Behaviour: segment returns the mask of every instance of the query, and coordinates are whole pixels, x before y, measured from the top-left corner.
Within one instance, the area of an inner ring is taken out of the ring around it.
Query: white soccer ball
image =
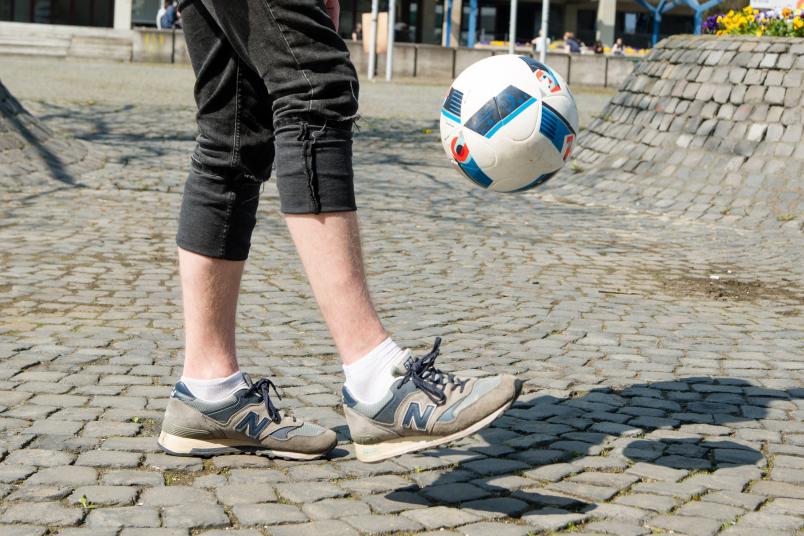
[[[578,114],[575,100],[563,78],[547,66],[528,56],[500,55],[484,59],[470,66],[455,79],[441,108],[440,133],[445,152],[459,171],[475,184],[489,190],[501,192],[521,192],[542,184],[554,175],[567,161],[577,140]]]

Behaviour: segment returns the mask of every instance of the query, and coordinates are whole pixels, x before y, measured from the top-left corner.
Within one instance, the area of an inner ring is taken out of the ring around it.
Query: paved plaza
[[[282,390],[281,407],[337,430],[341,442],[328,460],[299,463],[248,455],[203,459],[170,457],[159,452],[155,439],[169,392],[181,370],[183,336],[174,238],[177,211],[195,133],[189,70],[160,66],[30,62],[2,59],[0,79],[49,129],[87,141],[87,156],[60,170],[59,180],[21,172],[0,185],[0,535],[189,536],[412,534],[517,536],[531,534],[741,536],[801,535],[804,527],[804,274],[802,233],[785,229],[737,227],[590,199],[570,201],[545,192],[498,196],[473,187],[450,168],[438,141],[436,110],[445,87],[364,83],[360,132],[355,136],[357,188],[370,283],[379,311],[398,342],[425,353],[437,335],[444,339],[439,367],[470,376],[512,371],[525,381],[523,395],[511,410],[483,432],[444,448],[370,465],[356,461],[340,405],[341,368],[280,215],[274,181],[266,183],[240,301],[239,344],[242,368],[254,376],[270,376]],[[576,89],[584,125],[601,110],[611,93]],[[80,72],[89,73],[85,84],[74,83]],[[573,181],[570,171],[553,180]]]

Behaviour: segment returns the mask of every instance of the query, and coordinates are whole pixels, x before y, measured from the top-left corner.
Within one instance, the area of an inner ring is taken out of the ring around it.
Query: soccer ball
[[[440,133],[444,150],[457,169],[473,183],[488,190],[503,192],[520,192],[536,187],[551,178],[567,161],[577,140],[578,114],[575,101],[564,79],[547,66],[528,56],[498,55],[476,62],[461,73],[452,84],[441,109]]]

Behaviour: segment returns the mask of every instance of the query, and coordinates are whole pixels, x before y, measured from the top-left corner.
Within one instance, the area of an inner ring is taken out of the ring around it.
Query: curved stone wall
[[[543,194],[589,204],[599,204],[650,211],[751,228],[781,228],[801,230],[804,207],[804,40],[791,38],[675,36],[662,41],[630,75],[610,103],[582,134],[572,163],[541,190]]]
[[[76,176],[82,172],[100,167],[101,161],[90,154],[85,143],[56,135],[33,116],[10,94],[4,85],[0,81],[0,190],[10,191],[37,184],[54,184],[53,180],[66,184],[73,184],[77,182]]]

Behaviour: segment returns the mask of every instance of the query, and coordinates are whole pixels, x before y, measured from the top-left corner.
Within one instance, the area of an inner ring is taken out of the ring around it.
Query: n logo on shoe
[[[236,425],[235,430],[239,432],[242,432],[251,437],[256,439],[271,421],[267,417],[260,419],[259,415],[252,411],[251,411]]]
[[[403,420],[403,427],[408,428],[416,427],[414,428],[422,431],[426,430],[427,423],[435,407],[434,405],[427,404],[423,414],[421,408],[418,402],[411,402],[407,408]]]

